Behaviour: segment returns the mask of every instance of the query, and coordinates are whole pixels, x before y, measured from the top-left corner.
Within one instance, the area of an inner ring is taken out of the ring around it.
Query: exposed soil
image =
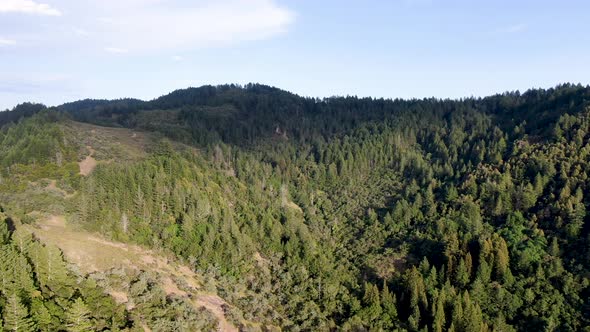
[[[94,169],[96,167],[97,163],[96,158],[95,160],[93,156],[95,152],[93,148],[90,146],[86,146],[89,151],[89,155],[83,160],[79,162],[80,172],[81,175],[86,176],[90,174]]]
[[[124,292],[111,290],[107,293],[110,295],[114,298],[117,303],[121,304],[128,303],[129,300],[128,299],[127,293]]]
[[[45,189],[46,190],[50,192],[61,196],[65,198],[69,198],[75,195],[73,194],[75,193],[69,193],[62,189],[57,186],[57,182],[55,179],[51,179],[49,183]]]
[[[102,161],[117,155],[122,159],[127,160],[135,160],[144,156],[146,148],[149,144],[150,139],[149,136],[142,132],[133,131],[126,128],[105,127],[79,122],[72,121],[67,124],[74,132],[79,142],[86,146],[92,146],[96,151],[95,158]]]
[[[302,208],[295,203],[291,201],[288,201],[284,203],[284,206],[291,209],[295,210],[301,213],[303,213],[303,212]]]
[[[205,293],[201,290],[201,277],[194,272],[187,266],[176,263],[150,250],[134,245],[110,241],[98,235],[74,229],[68,225],[64,217],[54,215],[39,222],[36,226],[24,225],[39,238],[42,242],[58,246],[63,252],[68,261],[77,265],[82,273],[102,272],[118,268],[153,271],[158,274],[162,289],[169,295],[184,297],[190,300],[197,309],[203,307],[210,312],[219,320],[219,331],[239,331],[236,327],[225,318],[223,306],[228,304],[221,298],[215,294]],[[123,291],[114,289],[107,292],[119,303],[129,303],[127,294]],[[181,283],[189,286],[181,287]]]
[[[214,315],[218,319],[219,323],[219,331],[237,332],[238,330],[235,326],[226,320],[223,309],[223,305],[226,305],[226,302],[217,295],[201,295],[193,302],[200,307],[204,307]]]

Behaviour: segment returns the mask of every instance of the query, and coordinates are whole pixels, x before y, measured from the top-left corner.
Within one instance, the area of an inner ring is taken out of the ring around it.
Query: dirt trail
[[[89,273],[103,271],[108,271],[115,268],[122,268],[136,270],[145,270],[157,272],[163,289],[167,294],[187,298],[197,308],[203,307],[214,315],[219,320],[219,331],[239,331],[236,327],[225,318],[223,306],[228,304],[218,295],[207,293],[201,290],[201,277],[192,271],[189,267],[173,262],[162,256],[150,250],[134,245],[116,242],[105,239],[99,235],[73,229],[67,225],[64,217],[54,215],[37,223],[37,227],[25,225],[38,238],[45,243],[56,245],[61,249],[69,262],[76,264],[82,273]],[[118,303],[128,303],[128,294],[119,290],[108,290]]]
[[[286,185],[282,185],[280,190],[282,207],[292,209],[301,213],[303,213],[303,211],[300,206],[299,206],[294,202],[289,199],[289,197],[288,190]]]
[[[95,150],[90,146],[86,146],[89,151],[89,155],[83,160],[79,162],[80,172],[81,175],[86,176],[90,174],[94,169],[96,167],[97,163],[96,159],[93,156],[95,152]]]
[[[227,303],[217,295],[200,295],[197,299],[193,301],[198,307],[204,307],[214,315],[219,321],[219,331],[238,332],[238,329],[226,320],[224,314],[223,307]]]
[[[68,198],[74,195],[73,193],[69,193],[62,189],[58,187],[57,182],[57,180],[53,179],[52,178],[49,182],[49,183],[45,189],[50,192],[58,194],[64,197],[64,198]]]

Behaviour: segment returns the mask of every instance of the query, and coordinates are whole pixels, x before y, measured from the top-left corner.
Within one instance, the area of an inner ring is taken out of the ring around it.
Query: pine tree
[[[33,276],[31,268],[26,258],[22,254],[18,253],[14,247],[9,245],[4,245],[0,250],[0,291],[5,294],[18,293],[21,289],[29,293],[35,290],[34,283],[32,277]]]
[[[457,268],[456,273],[455,279],[457,284],[460,288],[464,288],[469,282],[470,278],[465,262],[463,258],[461,258],[459,262],[459,264]]]
[[[453,303],[451,326],[448,330],[454,330],[459,329],[459,331],[462,325],[464,314],[464,313],[461,296],[460,295],[456,295],[454,300]]]
[[[8,243],[10,239],[10,235],[11,235],[8,227],[8,223],[7,218],[3,215],[5,214],[0,213],[0,246]]]
[[[510,281],[509,258],[509,254],[507,244],[503,238],[496,235],[495,240],[496,246],[495,244],[494,264],[494,268],[495,276],[496,280],[500,280],[506,282]]]
[[[5,308],[4,309],[4,329],[8,331],[21,332],[19,331],[28,332],[36,330],[33,322],[29,315],[27,308],[22,304],[19,297],[15,293],[9,297]]]
[[[409,317],[408,320],[409,325],[411,330],[417,331],[419,329],[421,316],[420,314],[420,310],[418,306],[414,306],[416,307],[413,307],[412,312]]]
[[[548,253],[552,256],[555,257],[559,257],[560,255],[560,251],[558,242],[557,237],[553,237],[549,249]]]
[[[444,307],[444,294],[445,294],[442,290],[438,295],[436,303],[434,307],[433,319],[433,323],[432,330],[436,332],[442,332],[444,329],[446,320],[445,316]]]
[[[481,261],[480,262],[476,275],[483,284],[487,284],[490,281],[491,277],[491,270],[488,264],[485,260]]]
[[[364,301],[366,305],[370,306],[373,305],[379,305],[380,303],[379,292],[378,287],[370,283],[365,283],[365,293],[363,297],[363,301]]]
[[[386,282],[384,282],[381,298],[381,302],[383,309],[384,313],[387,314],[392,321],[397,319],[397,315],[396,300],[395,294],[392,294],[389,290]]]
[[[473,260],[470,252],[466,252],[468,253],[465,256],[465,266],[469,277],[470,279],[473,273]]]
[[[33,244],[33,240],[32,233],[28,231],[23,228],[17,228],[12,235],[12,242],[19,252],[23,254],[28,254],[30,248]]]
[[[492,331],[495,332],[511,332],[516,331],[513,327],[506,323],[505,319],[502,313],[500,312],[494,321]]]
[[[31,306],[31,314],[35,322],[37,327],[42,331],[50,331],[56,328],[52,326],[53,322],[52,317],[48,310],[40,299],[34,299]]]
[[[464,332],[479,332],[486,331],[487,329],[486,325],[483,320],[481,309],[478,304],[470,304],[466,305],[466,309],[464,321]]]
[[[66,312],[66,326],[68,331],[72,332],[76,332],[93,331],[93,325],[91,319],[91,313],[82,299],[83,298],[77,298],[71,305]]]
[[[67,267],[63,259],[61,251],[57,247],[48,245],[49,246],[42,246],[38,247],[39,251],[38,257],[39,255],[40,262],[37,264],[38,268],[37,276],[41,286],[47,287],[52,291],[65,297],[71,296],[72,291],[69,280]]]

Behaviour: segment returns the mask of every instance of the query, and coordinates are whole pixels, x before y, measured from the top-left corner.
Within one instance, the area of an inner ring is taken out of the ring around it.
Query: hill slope
[[[259,85],[227,86],[184,89],[153,101],[81,102],[41,112],[16,124],[9,124],[0,130],[0,159],[4,167],[0,187],[3,203],[15,217],[32,224],[35,210],[67,216],[68,223],[122,243],[131,243],[169,254],[200,275],[209,276],[217,293],[235,309],[231,319],[255,329],[279,327],[288,330],[457,330],[461,331],[580,330],[589,326],[590,224],[587,214],[590,162],[590,88],[572,85],[466,100],[393,100],[346,98],[308,99],[274,88]],[[95,168],[80,175],[79,163],[89,156],[97,161]],[[95,125],[75,123],[71,118]]]

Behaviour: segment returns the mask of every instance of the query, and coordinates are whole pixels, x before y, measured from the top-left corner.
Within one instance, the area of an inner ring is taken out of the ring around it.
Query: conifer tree
[[[434,307],[433,319],[433,323],[432,330],[436,332],[440,332],[444,331],[446,319],[445,315],[444,306],[444,298],[445,296],[443,291],[441,291],[438,296],[437,299],[436,303]]]
[[[66,327],[69,332],[77,332],[92,331],[94,330],[93,325],[91,319],[91,313],[84,302],[82,298],[77,298],[66,311]]]
[[[8,228],[8,224],[7,219],[2,212],[1,214],[0,212],[0,246],[8,243],[10,239],[10,232]]]
[[[33,320],[29,316],[28,310],[21,302],[20,298],[15,294],[14,294],[9,297],[5,308],[4,309],[4,329],[7,331],[22,332],[28,332],[36,330]]]
[[[464,260],[462,257],[459,261],[459,264],[456,271],[455,279],[458,286],[462,288],[466,286],[469,282],[470,277]]]
[[[17,228],[12,235],[12,242],[19,252],[23,254],[28,254],[30,248],[33,244],[33,240],[31,232],[28,231],[23,228]]]
[[[54,330],[56,326],[53,326],[54,321],[48,309],[46,308],[41,299],[33,299],[31,306],[31,315],[35,322],[37,327],[42,331],[47,331]]]
[[[40,261],[38,265],[38,278],[41,286],[48,287],[52,291],[66,297],[73,292],[70,286],[67,267],[63,259],[61,251],[55,246],[48,245],[37,247],[40,250],[39,255]]]
[[[384,283],[381,295],[381,302],[383,309],[384,313],[387,314],[392,321],[397,319],[396,296],[390,292],[386,282],[384,280]]]

